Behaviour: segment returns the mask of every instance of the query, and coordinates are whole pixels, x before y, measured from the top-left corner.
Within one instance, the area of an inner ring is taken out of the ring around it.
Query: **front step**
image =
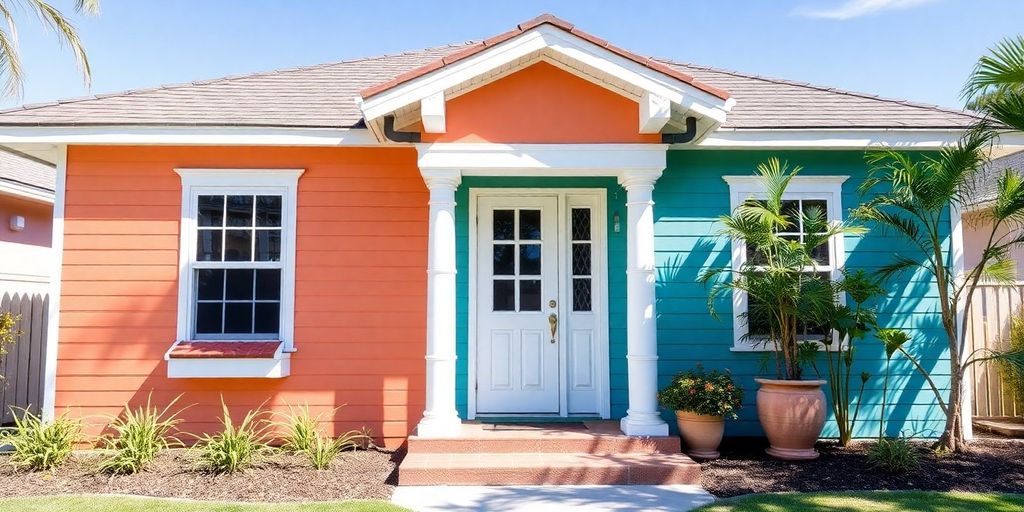
[[[617,422],[599,421],[573,425],[513,426],[464,423],[460,437],[447,439],[424,439],[414,435],[409,438],[408,453],[399,468],[399,485],[482,485],[655,484],[700,484],[700,466],[681,452],[678,437],[660,437],[640,438],[625,436],[618,429]]]
[[[547,453],[581,453],[596,454],[619,453],[680,453],[680,439],[675,436],[653,437],[629,437],[621,433],[617,422],[605,421],[584,422],[581,427],[552,424],[542,426],[499,426],[484,424],[464,424],[461,437],[445,439],[424,439],[414,435],[408,438],[408,453],[520,453],[524,452]]]
[[[571,453],[481,453],[469,454],[411,453],[403,461],[399,470],[400,485],[621,485],[700,484],[700,465],[682,454],[642,453],[607,454]]]

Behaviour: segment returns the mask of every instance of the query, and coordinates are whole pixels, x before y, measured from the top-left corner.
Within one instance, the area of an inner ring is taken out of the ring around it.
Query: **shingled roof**
[[[259,73],[26,106],[0,112],[0,126],[87,126],[110,125],[276,127],[350,128],[363,126],[363,119],[355,100],[364,89],[371,91],[442,59],[480,47],[481,42],[469,42],[390,55]],[[736,129],[809,128],[820,129],[855,128],[957,129],[967,127],[977,119],[967,112],[795,82],[661,59],[650,59],[652,65],[664,65],[713,89],[726,91],[736,102],[723,127]]]
[[[978,176],[975,182],[975,187],[970,204],[973,207],[984,208],[995,200],[998,192],[998,180],[1008,170],[1019,175],[1024,175],[1024,150],[994,159],[988,163]]]
[[[53,193],[55,188],[55,167],[33,158],[17,154],[4,150],[0,150],[0,186],[5,183],[17,186],[27,187],[43,193]]]

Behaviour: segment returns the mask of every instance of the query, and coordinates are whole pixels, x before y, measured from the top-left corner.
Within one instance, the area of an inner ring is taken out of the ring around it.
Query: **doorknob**
[[[557,332],[558,318],[557,314],[553,313],[549,315],[548,319],[551,332],[551,338],[550,343],[556,343],[556,336]]]

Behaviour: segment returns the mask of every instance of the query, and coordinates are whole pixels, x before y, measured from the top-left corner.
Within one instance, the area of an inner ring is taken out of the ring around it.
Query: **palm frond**
[[[1004,284],[1012,284],[1016,279],[1016,261],[1008,257],[1006,253],[986,262],[983,267],[979,269],[982,278],[994,282]]]
[[[1013,91],[1006,91],[992,97],[984,104],[984,112],[993,119],[1007,126],[1016,131],[1020,131],[1024,130],[1024,90],[1015,90]]]
[[[1024,82],[1024,36],[1019,35],[1001,41],[989,50],[989,54],[980,58],[962,92],[964,99],[974,99],[987,92],[1011,90],[1019,90]]]

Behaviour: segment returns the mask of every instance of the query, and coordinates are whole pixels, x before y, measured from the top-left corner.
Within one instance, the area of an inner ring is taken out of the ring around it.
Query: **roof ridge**
[[[975,118],[979,119],[980,115],[972,111],[964,109],[960,110],[928,103],[904,100],[834,87],[816,85],[812,83],[767,76],[711,66],[677,61],[672,59],[657,57],[651,57],[654,59],[670,65],[682,66],[767,82],[788,85],[821,91],[887,102],[911,107],[931,110]]]
[[[133,89],[128,89],[117,92],[95,94],[78,97],[53,100],[53,101],[25,104],[0,110],[0,114],[32,110],[60,105],[84,102],[168,90],[219,83],[262,76],[306,71],[327,68],[340,65],[387,59],[403,56],[440,50],[448,48],[456,48],[480,42],[474,39],[460,43],[453,43],[373,56],[356,58],[317,64],[297,66],[223,76],[214,78],[169,84]]]

